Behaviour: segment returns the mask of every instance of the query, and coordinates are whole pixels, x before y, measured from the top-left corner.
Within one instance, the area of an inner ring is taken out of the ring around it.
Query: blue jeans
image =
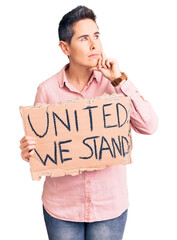
[[[88,223],[86,222],[78,222],[68,221],[57,219],[53,217],[47,213],[44,207],[43,208],[44,218],[46,226],[49,239],[50,240],[122,240],[125,226],[127,218],[127,210],[124,212],[118,217],[113,219]]]

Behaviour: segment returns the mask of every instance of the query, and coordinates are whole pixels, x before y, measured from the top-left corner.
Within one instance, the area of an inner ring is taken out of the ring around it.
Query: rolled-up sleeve
[[[121,86],[121,90],[125,96],[129,96],[131,99],[131,104],[130,123],[132,128],[137,132],[143,134],[148,134],[148,135],[152,134],[157,130],[158,124],[158,118],[153,109],[150,103],[144,99],[130,80],[126,80]]]

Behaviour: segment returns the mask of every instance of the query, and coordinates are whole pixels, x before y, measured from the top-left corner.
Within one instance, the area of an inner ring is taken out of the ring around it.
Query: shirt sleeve
[[[130,121],[131,127],[137,132],[143,134],[148,134],[148,135],[152,134],[156,131],[158,124],[158,119],[150,103],[144,99],[130,80],[126,80],[119,88],[119,92],[121,88],[121,90],[125,96],[129,96],[131,99]]]
[[[36,93],[34,105],[36,105],[38,103],[42,103],[47,104],[47,98],[44,90],[42,85],[40,84],[37,89],[37,93]]]

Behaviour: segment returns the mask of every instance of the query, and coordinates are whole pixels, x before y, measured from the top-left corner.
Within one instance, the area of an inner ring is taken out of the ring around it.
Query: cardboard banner
[[[37,137],[37,143],[34,154],[30,159],[30,165],[32,177],[33,180],[39,180],[42,175],[57,177],[67,175],[76,175],[86,171],[99,170],[112,165],[121,164],[126,164],[131,163],[131,151],[132,147],[130,121],[130,99],[131,98],[116,94],[109,95],[105,94],[100,97],[85,99],[76,99],[65,102],[62,102],[54,105],[50,104],[49,105],[39,104],[33,107],[20,107],[21,114],[23,119],[25,130],[25,135]]]

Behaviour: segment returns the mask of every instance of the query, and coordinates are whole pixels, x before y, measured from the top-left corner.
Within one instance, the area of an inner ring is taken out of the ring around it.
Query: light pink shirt
[[[90,222],[106,220],[118,217],[129,207],[127,186],[126,177],[126,165],[115,165],[101,170],[84,172],[76,176],[72,176],[68,175],[56,178],[46,177],[43,190],[42,199],[46,211],[51,215],[56,218],[64,220],[80,222]],[[66,66],[61,71],[39,85],[35,100],[35,104],[40,103],[55,104],[61,101],[65,101],[69,99],[74,99],[78,97],[85,98],[100,96],[105,93],[111,94],[116,93],[131,97],[131,126],[136,132],[144,134],[152,134],[157,128],[158,120],[149,102],[145,101],[130,80],[125,81],[121,86],[113,87],[109,80],[103,76],[101,72],[94,71],[89,81],[81,93],[71,85],[66,78],[65,71]]]

